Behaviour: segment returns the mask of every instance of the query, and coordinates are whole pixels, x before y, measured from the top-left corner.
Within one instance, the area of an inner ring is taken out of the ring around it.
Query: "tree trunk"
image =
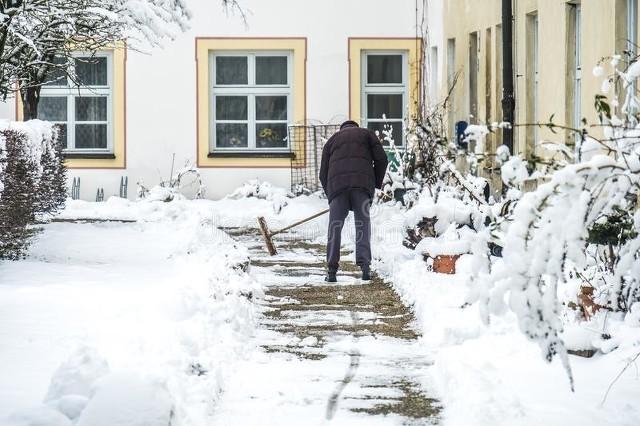
[[[20,88],[20,93],[23,104],[23,120],[26,121],[37,118],[38,106],[40,95],[40,85],[35,87]]]

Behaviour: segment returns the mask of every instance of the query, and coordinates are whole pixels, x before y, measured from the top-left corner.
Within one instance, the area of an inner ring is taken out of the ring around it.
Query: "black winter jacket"
[[[325,193],[330,201],[337,195],[346,190],[357,188],[366,190],[373,199],[375,188],[381,188],[388,163],[387,157],[381,143],[375,134],[370,130],[358,127],[357,123],[350,120],[342,124],[340,131],[334,134],[324,146],[320,171],[320,179]]]

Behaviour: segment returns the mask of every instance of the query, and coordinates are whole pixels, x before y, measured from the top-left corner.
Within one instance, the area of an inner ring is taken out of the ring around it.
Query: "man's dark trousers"
[[[364,189],[354,188],[342,192],[335,196],[330,202],[327,254],[328,271],[334,273],[338,270],[340,257],[341,238],[341,234],[345,219],[350,211],[354,211],[356,251],[356,262],[361,268],[368,269],[371,261],[370,236],[370,220],[369,211],[371,203],[371,198],[368,192]]]

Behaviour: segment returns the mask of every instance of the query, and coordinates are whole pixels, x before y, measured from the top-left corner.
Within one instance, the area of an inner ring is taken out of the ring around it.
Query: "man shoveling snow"
[[[362,280],[369,280],[371,256],[370,241],[370,223],[369,210],[375,190],[381,188],[388,163],[386,154],[379,139],[371,130],[360,128],[355,121],[346,121],[341,126],[339,131],[332,136],[323,148],[320,176],[321,183],[329,201],[330,213],[328,230],[327,257],[328,273],[325,281],[336,282],[336,276],[339,265],[342,227],[349,211],[354,211],[356,237],[356,264],[362,269]]]

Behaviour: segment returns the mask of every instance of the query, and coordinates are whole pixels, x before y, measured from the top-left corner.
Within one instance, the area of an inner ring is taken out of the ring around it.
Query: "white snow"
[[[253,305],[248,298],[260,296],[260,287],[239,267],[247,260],[246,251],[213,225],[213,213],[196,202],[150,202],[130,203],[123,200],[112,200],[106,203],[71,202],[62,217],[81,217],[90,212],[96,217],[122,217],[140,219],[135,223],[54,223],[47,225],[25,261],[0,263],[0,410],[0,419],[11,418],[14,423],[37,424],[38,418],[45,424],[67,424],[62,419],[76,419],[81,425],[166,424],[169,412],[184,425],[205,425],[225,380],[228,366],[243,356],[250,346],[248,339],[253,330]],[[144,410],[123,424],[115,412],[105,416],[116,404],[131,413]],[[149,422],[135,423],[144,416]]]
[[[273,209],[273,198],[242,190],[243,194],[218,201],[131,202],[113,197],[104,203],[71,202],[60,218],[103,218],[137,220],[133,223],[49,224],[25,262],[0,263],[0,338],[4,345],[0,355],[0,418],[11,415],[11,425],[38,425],[101,424],[128,424],[104,408],[117,403],[137,413],[135,418],[161,422],[171,410],[181,424],[205,425],[212,415],[224,424],[225,412],[256,419],[232,398],[218,412],[214,403],[223,390],[239,397],[246,391],[258,397],[258,411],[266,416],[292,406],[292,393],[304,398],[317,392],[316,371],[306,371],[298,378],[288,362],[270,363],[252,351],[253,307],[241,294],[261,291],[253,281],[266,279],[258,270],[249,276],[232,268],[246,259],[247,250],[227,238],[213,226],[256,226],[255,217],[263,214],[273,230],[325,208],[327,201],[315,195],[290,198],[279,211]],[[597,348],[602,352],[589,359],[570,356],[576,389],[573,393],[559,359],[546,364],[537,346],[522,335],[515,314],[496,304],[489,325],[480,320],[486,315],[474,298],[480,292],[480,283],[470,279],[483,267],[476,254],[486,241],[468,226],[478,226],[481,216],[459,199],[441,193],[438,204],[423,195],[415,207],[406,212],[393,202],[372,207],[375,269],[391,280],[404,301],[413,307],[422,336],[419,345],[434,363],[416,372],[417,379],[429,384],[444,407],[441,423],[446,426],[637,425],[640,420],[638,381],[633,365],[622,374],[602,404],[608,386],[640,348],[640,306],[633,306],[627,318],[599,313],[590,322],[564,328],[562,337],[570,349]],[[437,217],[440,246],[449,249],[452,234],[470,251],[458,259],[456,276],[430,272],[419,251],[406,250],[401,244],[405,228],[416,224],[423,217]],[[320,243],[326,242],[326,215],[297,229],[294,235]],[[343,241],[347,250],[355,247],[351,216],[346,224]],[[301,251],[278,256],[273,260],[314,259]],[[312,348],[318,343],[309,338],[289,343]],[[296,419],[306,415],[304,403],[292,410]],[[298,285],[295,278],[277,276],[288,285]],[[601,338],[603,327],[615,337],[609,340]],[[264,192],[285,194],[276,188]],[[284,387],[283,383],[295,384],[295,389]]]

